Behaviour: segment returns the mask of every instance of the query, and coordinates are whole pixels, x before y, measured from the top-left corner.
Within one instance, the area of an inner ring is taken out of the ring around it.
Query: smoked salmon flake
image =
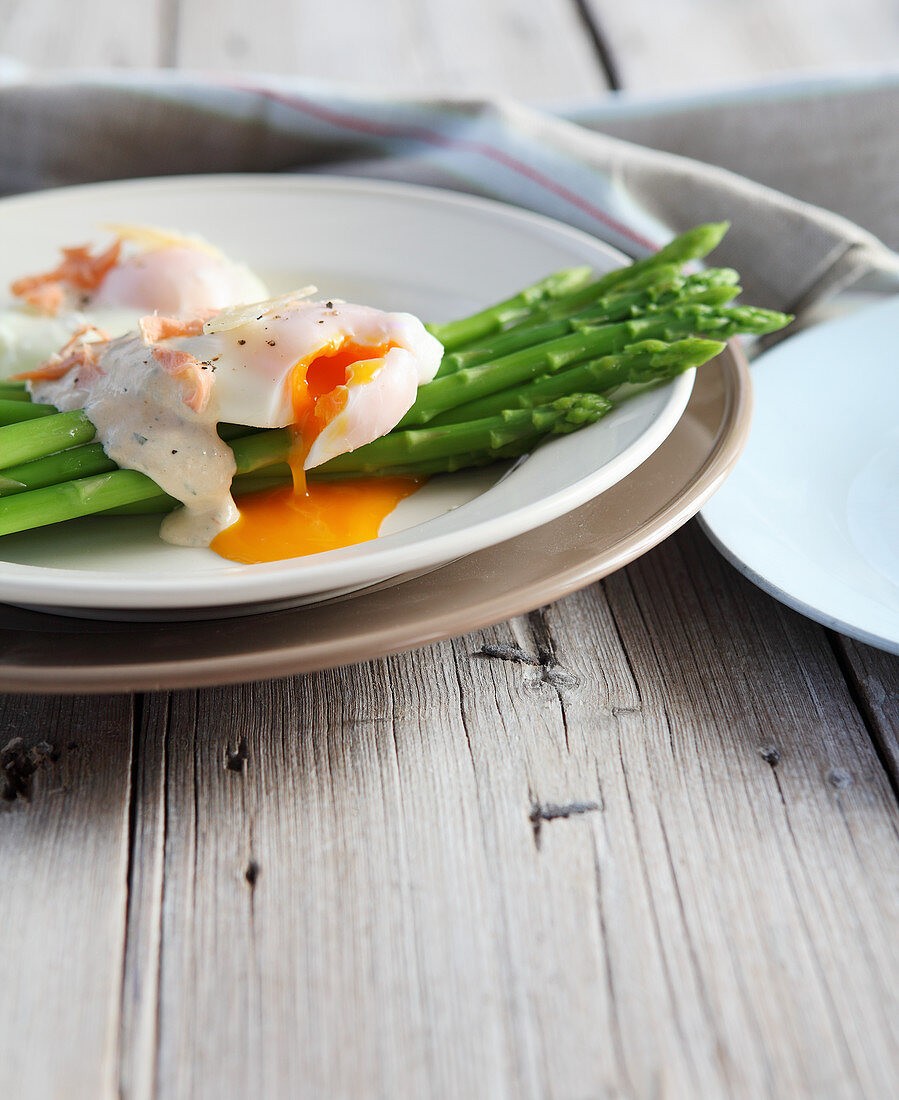
[[[167,373],[174,377],[183,377],[194,389],[184,397],[184,403],[195,412],[199,413],[205,408],[208,402],[212,385],[212,379],[208,370],[204,371],[203,364],[188,352],[158,345],[153,348],[153,356]]]
[[[53,381],[62,377],[75,367],[83,369],[83,380],[87,381],[99,372],[97,349],[108,341],[108,335],[102,330],[91,325],[85,325],[76,330],[59,352],[33,370],[12,376],[14,380],[37,381]],[[97,339],[89,343],[85,337],[94,335]]]
[[[205,322],[215,315],[217,311],[209,311],[207,315],[188,320],[154,314],[142,317],[139,321],[139,328],[141,336],[145,343],[152,344],[164,339],[203,335]]]
[[[96,290],[112,267],[118,262],[122,244],[121,240],[117,240],[101,253],[92,254],[88,246],[80,246],[62,249],[63,259],[55,268],[47,272],[21,278],[12,283],[10,289],[13,295],[21,298],[38,310],[52,315],[58,312],[65,301],[65,288],[86,292]]]
[[[52,316],[56,315],[61,309],[65,299],[65,292],[60,282],[49,282],[33,286],[19,294],[26,303],[39,312]]]

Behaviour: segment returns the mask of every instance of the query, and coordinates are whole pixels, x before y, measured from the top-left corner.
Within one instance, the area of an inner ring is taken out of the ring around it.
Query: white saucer
[[[899,326],[899,297],[823,324],[786,340],[752,364],[756,411],[748,443],[730,479],[700,513],[706,531],[726,557],[752,581],[784,603],[828,627],[888,651],[899,653],[899,368],[896,349]]]

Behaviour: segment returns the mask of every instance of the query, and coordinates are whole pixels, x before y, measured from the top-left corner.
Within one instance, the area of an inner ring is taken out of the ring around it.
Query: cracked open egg
[[[240,561],[272,560],[375,537],[380,518],[419,484],[411,478],[382,479],[379,484],[321,486],[307,492],[304,472],[389,433],[413,404],[419,385],[435,377],[443,348],[416,317],[333,300],[309,301],[304,292],[184,319],[152,313],[140,319],[137,333],[111,340],[95,327],[86,328],[37,369],[26,373],[33,398],[63,411],[84,410],[108,456],[120,466],[145,473],[182,505],[162,521],[161,537],[179,545],[206,546]],[[294,486],[253,497],[252,504],[238,510],[230,491],[236,468],[231,449],[218,434],[221,423],[254,428],[288,428],[293,438],[288,455]],[[340,517],[341,533],[327,535],[328,512]]]

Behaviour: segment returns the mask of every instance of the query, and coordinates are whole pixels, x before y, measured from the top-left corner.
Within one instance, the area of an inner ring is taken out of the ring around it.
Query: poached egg
[[[338,301],[309,301],[301,293],[223,310],[208,319],[197,317],[187,321],[153,315],[141,319],[139,332],[106,342],[90,337],[32,374],[30,385],[34,398],[64,410],[85,409],[107,454],[122,467],[143,471],[185,506],[165,518],[159,533],[165,540],[182,545],[206,546],[223,533],[240,517],[229,490],[235,467],[231,449],[219,439],[216,426],[221,420],[261,428],[292,427],[295,442],[291,459],[298,496],[305,490],[303,472],[376,439],[393,428],[413,404],[418,386],[435,376],[444,349],[416,317]]]
[[[10,288],[12,298],[0,311],[0,378],[29,371],[48,358],[78,331],[90,325],[116,337],[135,329],[140,315],[155,312],[189,317],[222,309],[233,304],[266,298],[268,290],[255,274],[202,239],[148,227],[120,225],[110,227],[115,239],[106,247],[77,246],[63,249],[59,263],[49,270],[15,279]]]

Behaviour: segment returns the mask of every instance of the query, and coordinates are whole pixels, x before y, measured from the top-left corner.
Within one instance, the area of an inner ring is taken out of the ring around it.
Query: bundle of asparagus
[[[721,241],[727,222],[693,228],[650,257],[595,278],[588,267],[561,271],[470,317],[429,327],[446,351],[436,378],[420,387],[414,405],[394,430],[373,442],[333,459],[311,473],[316,477],[413,474],[422,476],[519,457],[550,435],[571,432],[606,415],[630,386],[663,382],[716,356],[733,335],[770,333],[792,320],[783,313],[729,304],[740,292],[737,273],[729,269],[707,269],[695,274],[684,274],[683,266],[706,255]],[[143,473],[117,468],[94,439],[96,429],[83,412],[58,412],[50,406],[32,403],[22,383],[0,381],[0,535],[100,512],[115,511],[164,511],[178,504]],[[223,423],[218,432],[232,446],[238,470],[232,487],[235,495],[289,479],[287,460],[293,441],[290,429],[256,430]]]

